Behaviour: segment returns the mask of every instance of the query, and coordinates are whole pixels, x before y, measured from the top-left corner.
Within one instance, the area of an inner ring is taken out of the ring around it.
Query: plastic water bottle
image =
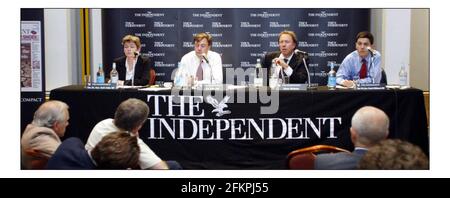
[[[329,89],[335,89],[336,87],[336,73],[333,68],[334,68],[334,63],[332,62],[329,63],[330,71],[328,73],[328,81],[327,85]]]
[[[399,73],[399,81],[400,86],[407,86],[408,84],[408,80],[407,82],[408,75],[404,65],[402,65],[400,70]]]
[[[118,75],[119,75],[117,70],[116,69],[116,64],[114,61],[111,72],[110,73],[111,83],[115,83],[115,84],[117,83],[119,78]]]
[[[277,87],[278,87],[278,75],[279,75],[277,71],[277,67],[275,61],[272,61],[271,69],[270,69],[269,86],[272,90],[273,89]]]
[[[260,59],[258,57],[257,62],[255,67],[255,71],[254,86],[257,87],[262,87],[263,85],[263,75],[261,63]]]
[[[101,63],[99,64],[99,68],[97,72],[97,77],[96,82],[99,83],[104,83],[105,81],[103,67]]]
[[[181,87],[185,85],[186,79],[184,77],[183,70],[182,72],[181,62],[178,62],[178,66],[177,70],[175,74],[174,83],[176,87]]]

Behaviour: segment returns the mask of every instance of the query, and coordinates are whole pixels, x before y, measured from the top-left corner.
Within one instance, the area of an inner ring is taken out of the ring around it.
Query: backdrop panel
[[[347,54],[354,50],[354,46],[356,34],[361,31],[369,30],[370,9],[252,9],[230,8],[228,9],[103,9],[103,62],[106,67],[106,72],[109,72],[113,58],[123,55],[121,40],[124,35],[129,34],[139,36],[143,43],[141,53],[150,56],[157,73],[157,81],[171,81],[170,75],[183,55],[193,49],[192,36],[200,32],[209,32],[213,37],[213,45],[212,50],[222,54],[223,68],[243,68],[254,67],[257,58],[261,57],[267,52],[278,50],[278,33],[284,30],[291,30],[297,33],[298,41],[298,48],[309,53],[310,57],[310,69],[312,82],[321,85],[326,85],[326,75],[330,69],[326,66],[329,61],[336,62],[337,67]]]

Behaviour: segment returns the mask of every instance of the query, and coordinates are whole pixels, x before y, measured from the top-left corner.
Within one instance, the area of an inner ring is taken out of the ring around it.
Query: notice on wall
[[[26,92],[39,92],[43,91],[42,87],[42,54],[41,47],[42,43],[41,34],[41,21],[21,21],[21,59],[20,63],[21,79],[21,91]]]

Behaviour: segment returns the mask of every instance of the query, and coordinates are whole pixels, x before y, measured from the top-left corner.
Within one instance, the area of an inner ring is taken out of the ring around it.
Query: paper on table
[[[122,89],[138,89],[146,86],[129,86],[125,85],[123,86],[117,86],[117,88]]]
[[[244,85],[229,85],[228,84],[227,89],[242,89],[248,87]]]
[[[171,90],[171,88],[165,87],[147,87],[149,88],[143,88],[138,90],[141,91],[158,91],[167,90]]]
[[[339,89],[349,89],[349,87],[347,87],[340,85],[336,85],[336,88]]]
[[[391,89],[398,89],[402,86],[398,85],[386,85],[386,88]]]

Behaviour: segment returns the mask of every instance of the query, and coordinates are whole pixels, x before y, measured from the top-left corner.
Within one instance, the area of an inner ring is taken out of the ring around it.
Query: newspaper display
[[[21,72],[21,91],[28,92],[42,92],[42,67],[41,36],[41,21],[21,21],[21,67],[20,65]]]

